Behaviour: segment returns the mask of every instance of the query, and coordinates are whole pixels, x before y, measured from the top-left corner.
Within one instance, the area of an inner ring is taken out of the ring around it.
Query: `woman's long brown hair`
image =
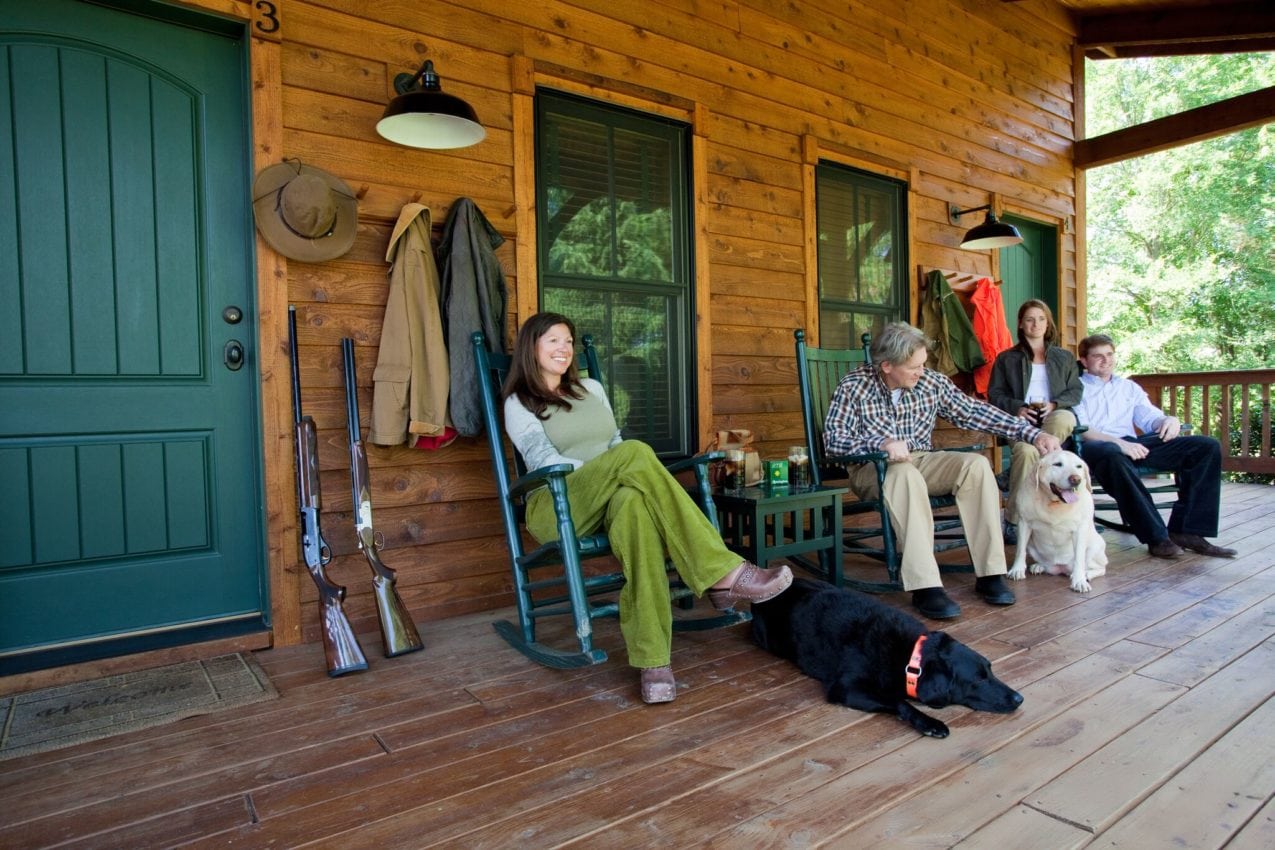
[[[510,371],[503,387],[502,399],[515,394],[521,403],[539,419],[547,419],[546,409],[552,406],[571,410],[569,398],[582,399],[585,393],[574,358],[556,390],[551,390],[545,383],[537,357],[537,343],[555,325],[565,325],[574,339],[576,332],[573,322],[564,315],[550,312],[542,312],[532,316],[522,325],[516,337]]]

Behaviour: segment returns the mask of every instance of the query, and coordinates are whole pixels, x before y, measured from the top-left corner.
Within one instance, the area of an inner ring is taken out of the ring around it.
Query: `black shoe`
[[[1199,535],[1171,532],[1169,536],[1172,543],[1183,549],[1192,551],[1212,557],[1219,557],[1232,558],[1236,556],[1237,550],[1219,546],[1208,541]]]
[[[952,619],[958,617],[961,611],[959,605],[949,598],[941,586],[913,590],[912,604],[923,615],[932,619]]]
[[[1174,559],[1178,558],[1184,554],[1184,550],[1170,539],[1148,544],[1149,554],[1154,557],[1166,559]]]
[[[1006,584],[1002,575],[976,577],[975,591],[986,603],[994,605],[1011,605],[1015,603],[1016,597]]]

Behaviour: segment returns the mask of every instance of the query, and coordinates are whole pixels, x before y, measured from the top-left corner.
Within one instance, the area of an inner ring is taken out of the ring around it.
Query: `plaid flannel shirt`
[[[962,392],[943,374],[926,368],[914,389],[903,389],[897,408],[891,399],[891,392],[872,365],[866,363],[848,372],[837,386],[825,421],[824,438],[827,455],[862,454],[881,450],[885,442],[896,438],[905,441],[909,451],[933,451],[932,435],[937,415],[942,416],[956,426],[1017,440],[1034,441],[1041,431],[1027,422]]]

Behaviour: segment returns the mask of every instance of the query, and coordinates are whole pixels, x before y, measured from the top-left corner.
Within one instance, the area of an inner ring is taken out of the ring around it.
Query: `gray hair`
[[[919,348],[926,347],[929,342],[921,330],[905,322],[893,322],[885,326],[879,335],[872,339],[870,345],[870,355],[874,364],[879,365],[887,362],[897,366],[907,363]]]

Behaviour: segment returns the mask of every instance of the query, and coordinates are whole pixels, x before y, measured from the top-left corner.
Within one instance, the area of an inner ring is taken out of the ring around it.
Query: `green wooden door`
[[[146,6],[155,18],[70,0],[0,1],[0,518],[0,672],[122,652],[262,627],[265,614],[263,538],[248,163],[246,49],[241,28],[175,10],[179,22],[161,20],[167,6]],[[223,355],[234,340],[244,346],[244,366],[232,371]],[[232,306],[243,316],[236,324],[222,316]]]
[[[1018,309],[1025,300],[1036,298],[1047,303],[1057,319],[1058,313],[1057,230],[1053,226],[1006,214],[1003,220],[1017,227],[1024,240],[1021,244],[1000,250],[999,257],[1003,299],[1007,321],[1013,338],[1017,339],[1016,317]]]

